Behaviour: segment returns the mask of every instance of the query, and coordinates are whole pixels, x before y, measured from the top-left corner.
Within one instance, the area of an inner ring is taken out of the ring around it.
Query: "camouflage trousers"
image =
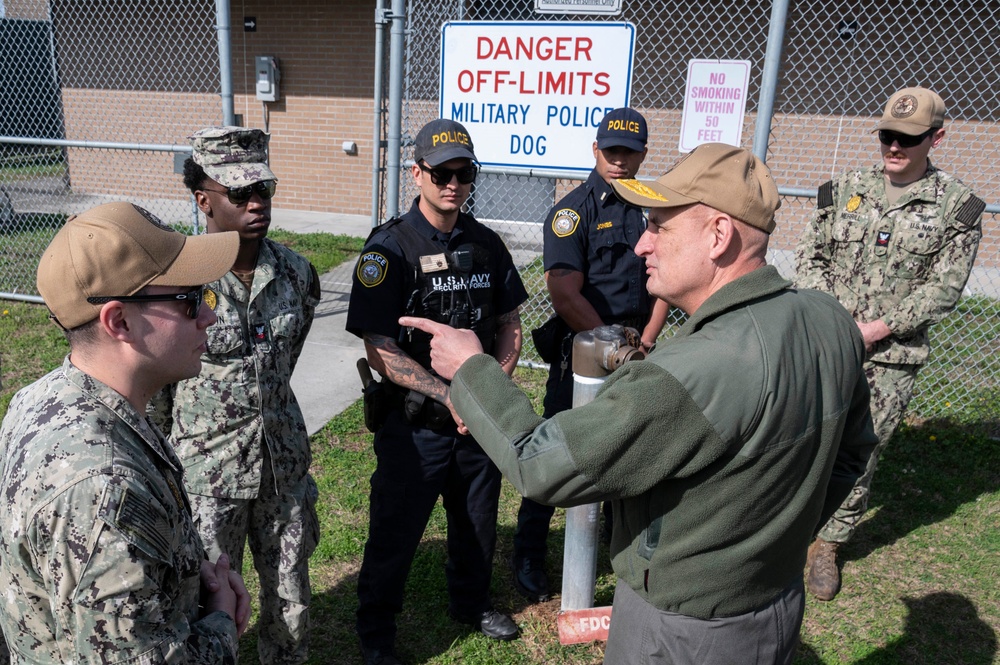
[[[318,542],[319,530],[316,512],[317,487],[312,477],[307,475],[291,490],[279,497],[273,494],[274,481],[270,471],[269,458],[265,458],[261,488],[270,488],[270,493],[264,491],[255,499],[233,499],[190,495],[195,524],[213,562],[223,551],[230,555],[233,570],[242,571],[243,548],[248,540],[259,582],[258,650],[261,663],[297,665],[306,662],[308,655],[310,587],[308,561]]]
[[[874,427],[878,442],[868,462],[865,472],[857,481],[851,492],[817,536],[828,542],[846,543],[850,540],[857,525],[863,517],[867,509],[871,485],[880,457],[902,420],[912,396],[919,365],[894,365],[866,362],[864,368],[871,392],[871,410]]]

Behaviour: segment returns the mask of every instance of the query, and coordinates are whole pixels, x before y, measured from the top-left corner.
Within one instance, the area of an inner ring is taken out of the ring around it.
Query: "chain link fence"
[[[935,164],[964,180],[991,205],[983,220],[984,235],[975,269],[958,312],[934,328],[932,362],[923,370],[911,412],[926,417],[948,414],[994,423],[998,421],[1000,259],[996,226],[1000,187],[992,167],[997,161],[1000,78],[994,65],[1000,55],[994,34],[1000,13],[996,3],[972,2],[960,12],[947,3],[876,0],[817,2],[790,2],[778,89],[768,148],[768,161],[783,194],[769,259],[786,277],[794,277],[794,247],[811,213],[817,186],[843,171],[880,162],[878,144],[871,131],[889,95],[901,86],[924,85],[940,92],[948,104],[947,139],[932,155]],[[438,116],[441,26],[447,21],[629,21],[637,27],[631,105],[643,112],[650,126],[649,151],[638,177],[653,178],[665,172],[682,154],[677,150],[688,61],[692,59],[749,60],[751,70],[743,132],[744,147],[752,148],[772,6],[768,0],[740,3],[667,0],[623,1],[620,16],[538,15],[531,0],[429,3],[412,0],[408,2],[402,126],[404,165],[412,156],[412,141],[422,125]],[[469,210],[504,236],[532,296],[523,311],[526,332],[546,320],[552,311],[541,272],[542,224],[552,204],[580,182],[485,171],[476,183]],[[416,193],[407,172],[402,173],[400,211],[406,210]],[[523,358],[530,363],[539,362],[527,334]],[[683,317],[674,309],[666,333]],[[477,127],[467,124],[475,142]]]
[[[39,256],[68,216],[111,200],[132,200],[171,224],[196,224],[192,203],[175,170],[175,157],[190,154],[184,138],[199,127],[219,123],[219,66],[214,3],[207,0],[139,0],[131,2],[64,0],[5,0],[5,16],[0,19],[0,243],[0,292],[14,295],[35,293],[35,270]]]
[[[34,270],[42,250],[67,216],[111,199],[128,198],[172,223],[191,224],[197,217],[176,173],[176,158],[187,155],[183,137],[200,127],[220,122],[220,79],[214,3],[209,0],[138,0],[126,3],[103,0],[4,0],[0,28],[0,294],[34,294]],[[989,203],[977,264],[958,312],[935,328],[932,361],[923,372],[912,410],[924,416],[961,413],[997,422],[1000,278],[997,222],[1000,182],[992,167],[998,156],[1000,89],[997,3],[974,0],[961,5],[925,0],[906,3],[884,0],[790,2],[767,157],[784,198],[769,258],[786,276],[794,276],[793,248],[812,209],[815,188],[841,171],[878,162],[878,145],[870,132],[890,92],[905,85],[924,85],[938,90],[949,104],[948,137],[932,156],[935,164],[961,178]],[[405,210],[415,194],[405,165],[412,155],[412,139],[423,124],[437,116],[441,27],[446,21],[629,21],[637,27],[631,101],[648,118],[650,129],[649,152],[639,177],[657,177],[676,160],[687,65],[690,59],[740,59],[752,63],[743,133],[746,148],[754,135],[772,8],[771,1],[623,0],[620,15],[535,14],[533,0],[445,1],[433,3],[410,0],[407,5],[401,129],[404,165],[400,180],[400,209]],[[580,182],[495,172],[482,174],[470,203],[471,211],[504,235],[533,297],[523,312],[527,331],[544,321],[551,311],[541,272],[541,225],[551,205]],[[388,38],[382,78],[389,78]],[[529,340],[523,357],[537,362]],[[385,211],[384,172],[379,214]]]

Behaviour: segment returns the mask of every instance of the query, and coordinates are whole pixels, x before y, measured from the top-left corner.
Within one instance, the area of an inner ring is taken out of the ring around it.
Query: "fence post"
[[[235,125],[234,101],[232,81],[231,40],[230,0],[216,0],[216,24],[219,54],[220,76],[220,94],[222,106],[223,124],[228,126]]]
[[[778,85],[788,7],[788,0],[773,0],[768,36],[757,109],[753,149],[754,154],[762,161],[766,163],[771,125]]]
[[[388,21],[385,9],[385,0],[377,0],[375,20],[375,59],[374,82],[374,116],[372,170],[372,200],[371,223],[372,228],[378,226],[380,221],[379,215],[381,196],[381,171],[383,108],[384,82],[383,78],[385,34],[385,26]]]
[[[404,33],[406,0],[392,0],[390,39],[390,61],[386,168],[386,218],[390,219],[399,215],[399,194],[401,158],[402,108],[405,49]]]

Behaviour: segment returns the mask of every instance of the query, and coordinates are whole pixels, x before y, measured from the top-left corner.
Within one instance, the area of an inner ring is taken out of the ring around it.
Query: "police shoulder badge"
[[[852,212],[856,211],[859,207],[862,199],[859,195],[855,194],[848,201],[846,205],[846,212]]]
[[[556,236],[561,238],[572,235],[576,230],[580,220],[580,216],[575,210],[569,209],[561,209],[555,213],[552,223],[552,229]]]
[[[366,287],[373,287],[379,285],[384,279],[387,272],[388,261],[381,253],[369,251],[370,252],[363,252],[359,260],[356,273],[360,283]]]
[[[203,301],[210,309],[214,311],[216,309],[218,302],[217,294],[211,289],[205,288],[203,294]]]

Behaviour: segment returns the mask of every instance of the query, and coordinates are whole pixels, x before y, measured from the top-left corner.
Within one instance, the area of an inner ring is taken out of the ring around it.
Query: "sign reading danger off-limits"
[[[442,27],[440,117],[459,121],[469,130],[479,162],[486,165],[589,172],[594,166],[592,146],[600,120],[610,110],[629,105],[635,34],[635,25],[625,22],[448,22]]]

